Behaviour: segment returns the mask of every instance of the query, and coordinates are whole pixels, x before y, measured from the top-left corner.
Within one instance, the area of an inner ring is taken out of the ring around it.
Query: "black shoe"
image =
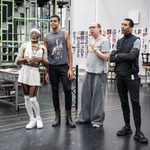
[[[134,136],[134,140],[135,140],[141,143],[148,144],[148,140],[141,131],[137,131],[139,132],[136,132]]]
[[[72,128],[76,128],[76,125],[72,122],[67,122],[65,123],[69,126],[68,127]]]
[[[52,127],[56,127],[60,125],[61,119],[60,111],[58,110],[56,111],[55,112],[55,119],[52,124]]]
[[[67,113],[66,119],[66,123],[68,126],[68,127],[72,128],[76,128],[76,126],[74,122],[72,120],[71,111],[70,110],[65,112]]]
[[[76,126],[72,120],[72,118],[70,118],[66,117],[66,124],[71,128],[76,128]]]
[[[130,127],[124,126],[125,127],[121,127],[123,128],[117,132],[117,136],[123,136],[127,135],[132,134],[132,131]]]
[[[60,120],[56,118],[53,122],[52,125],[52,127],[56,127],[60,126]]]

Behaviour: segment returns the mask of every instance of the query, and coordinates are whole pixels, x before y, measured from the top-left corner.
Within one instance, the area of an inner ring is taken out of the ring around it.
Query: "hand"
[[[48,71],[47,73],[46,71],[45,75],[45,79],[46,83],[50,83]]]
[[[42,58],[41,57],[37,57],[33,56],[35,57],[29,58],[27,62],[30,64],[37,62],[38,62],[38,63],[42,61]]]
[[[73,78],[73,71],[74,70],[70,69],[69,68],[68,73],[69,80],[72,80]]]
[[[114,49],[111,53],[111,56],[115,56],[118,52],[115,50]]]
[[[28,58],[29,57],[25,57],[20,60],[24,63],[27,62]]]
[[[94,52],[97,48],[95,43],[94,42],[91,46],[93,51],[94,49]]]
[[[35,62],[35,57],[31,57],[33,58],[28,58],[27,61],[28,64],[31,64]]]

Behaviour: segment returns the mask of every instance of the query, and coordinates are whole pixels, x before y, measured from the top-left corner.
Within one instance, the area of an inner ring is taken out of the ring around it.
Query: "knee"
[[[71,94],[71,88],[64,88],[64,93],[69,94]]]

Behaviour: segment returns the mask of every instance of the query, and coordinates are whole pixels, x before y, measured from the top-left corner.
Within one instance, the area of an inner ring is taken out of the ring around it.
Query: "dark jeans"
[[[134,121],[136,129],[139,130],[141,126],[141,109],[139,101],[139,93],[140,83],[140,79],[138,75],[137,74],[134,78],[134,80],[131,79],[131,77],[119,77],[115,78],[117,79],[117,87],[121,103],[121,105],[123,112],[124,120],[126,125],[130,125],[130,110],[128,98],[128,91],[129,93],[132,106],[133,112]]]
[[[63,89],[65,96],[65,107],[66,111],[71,110],[72,102],[71,84],[71,82],[68,77],[68,70],[69,68],[67,64],[63,64],[65,65],[49,65],[49,76],[52,89],[52,93],[54,109],[56,112],[56,110],[60,110],[59,97],[59,84],[61,81],[63,88]]]

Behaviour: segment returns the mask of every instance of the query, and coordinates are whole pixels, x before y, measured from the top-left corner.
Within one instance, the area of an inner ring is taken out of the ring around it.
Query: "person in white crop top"
[[[30,36],[31,40],[27,43],[23,43],[19,49],[19,51],[18,55],[16,59],[16,64],[18,65],[22,65],[21,70],[20,68],[19,73],[18,82],[22,84],[23,89],[24,93],[25,105],[27,111],[30,118],[30,120],[28,124],[26,125],[26,129],[31,129],[35,127],[39,128],[43,128],[43,125],[42,120],[40,114],[40,109],[39,104],[37,100],[37,96],[38,88],[40,85],[40,79],[39,66],[41,62],[45,67],[46,67],[48,63],[47,54],[47,50],[45,46],[38,43],[41,34],[39,30],[35,28],[33,28],[30,33]],[[35,113],[35,117],[33,114],[33,109]]]

